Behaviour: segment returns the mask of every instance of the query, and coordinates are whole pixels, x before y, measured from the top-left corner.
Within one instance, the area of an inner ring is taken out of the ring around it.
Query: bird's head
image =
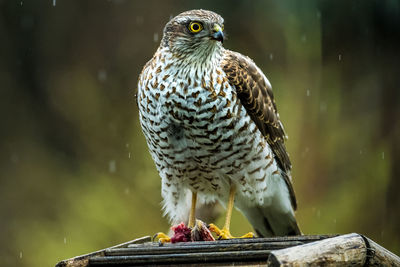
[[[196,55],[201,56],[205,54],[211,54],[222,49],[222,43],[224,40],[224,21],[221,16],[211,11],[203,10],[190,10],[182,13],[171,19],[165,26],[163,35],[162,44],[164,47],[168,47],[173,53],[179,56]]]

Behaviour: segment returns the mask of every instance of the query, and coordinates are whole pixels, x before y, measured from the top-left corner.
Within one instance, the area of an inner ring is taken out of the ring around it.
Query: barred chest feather
[[[198,193],[207,201],[213,201],[215,197],[226,199],[229,189],[229,184],[233,181],[239,185],[238,193],[249,200],[261,204],[266,200],[269,177],[280,174],[271,150],[255,124],[237,98],[235,90],[229,83],[223,71],[219,66],[220,58],[216,57],[207,64],[200,64],[189,67],[166,51],[159,50],[151,62],[146,65],[140,76],[138,92],[138,102],[141,125],[152,156],[163,182],[163,191],[169,187],[176,188],[179,184]]]

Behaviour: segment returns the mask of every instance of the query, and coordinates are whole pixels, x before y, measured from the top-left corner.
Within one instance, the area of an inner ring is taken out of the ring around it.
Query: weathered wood
[[[400,266],[400,257],[387,250],[372,240],[368,238],[364,237],[364,239],[366,243],[368,248],[367,255],[367,266]]]
[[[217,243],[220,244],[240,244],[247,243],[245,244],[252,243],[269,243],[287,241],[298,241],[311,242],[320,240],[333,237],[339,235],[304,235],[300,236],[286,236],[278,237],[256,238],[239,238],[224,240],[218,240]],[[181,246],[179,245],[185,246],[190,244],[203,245],[211,244],[215,244],[215,241],[201,241],[197,242],[184,242],[171,244],[169,243],[164,244],[164,246]],[[128,246],[136,246],[135,244]]]
[[[251,250],[249,251],[238,251],[216,252],[185,253],[151,255],[125,256],[94,257],[90,259],[90,266],[105,265],[109,265],[111,266],[119,264],[123,265],[163,264],[198,263],[232,262],[245,260],[248,261],[259,261],[261,260],[266,261],[269,255],[269,251],[263,250],[259,250],[255,251]]]
[[[59,262],[55,267],[85,267],[89,266],[89,258],[94,257],[104,256],[105,254],[104,253],[106,249],[102,249],[102,250],[97,251],[83,255]],[[139,238],[108,248],[109,249],[115,248],[116,249],[123,247],[127,247],[128,245],[135,244],[139,244],[151,241],[151,237],[149,236],[144,236],[146,237]]]
[[[265,263],[268,258],[270,250],[291,247],[331,237],[324,235],[316,236],[298,236],[284,237],[262,238],[240,239],[178,243],[173,244],[167,243],[161,245],[157,243],[134,244],[130,245],[126,248],[112,249],[108,249],[104,251],[104,256],[90,258],[90,266],[105,265],[114,265],[119,264],[123,265],[146,264],[150,264],[154,265],[161,264],[197,264],[201,263],[206,264],[217,264],[223,262],[229,262],[233,264],[253,263],[256,264]]]
[[[271,266],[348,266],[352,265],[357,266],[362,266],[366,263],[367,247],[362,236],[355,234],[348,234],[323,240],[289,248],[272,251],[271,250],[268,262]]]
[[[264,243],[232,244],[227,243],[223,244],[219,244],[218,242],[214,242],[214,244],[190,244],[183,246],[162,246],[152,247],[150,246],[134,247],[115,249],[108,249],[104,252],[106,256],[111,256],[146,255],[150,254],[154,255],[163,254],[179,253],[204,252],[216,252],[252,250],[273,250],[285,248],[300,245],[306,243],[299,241],[287,241],[285,242]]]
[[[209,266],[258,266],[262,265],[281,266],[383,266],[400,266],[400,258],[364,236],[357,234],[338,235],[330,236],[324,235],[263,238],[220,240],[214,241],[160,244],[156,242],[151,242],[150,236],[127,242],[116,246],[60,262],[57,267],[117,266],[152,265],[174,266],[179,265],[192,266],[196,265]]]

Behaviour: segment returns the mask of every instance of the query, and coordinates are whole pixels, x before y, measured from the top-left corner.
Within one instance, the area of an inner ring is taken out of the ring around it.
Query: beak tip
[[[224,40],[224,35],[222,31],[218,31],[216,32],[212,35],[212,39],[217,40],[215,41],[220,41],[222,44]]]

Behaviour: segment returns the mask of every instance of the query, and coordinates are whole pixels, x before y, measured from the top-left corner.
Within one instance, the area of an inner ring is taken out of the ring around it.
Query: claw
[[[158,241],[160,244],[169,243],[171,242],[171,238],[167,235],[161,232],[159,232],[154,235],[152,240],[154,241],[158,239]]]
[[[235,237],[231,235],[230,231],[224,227],[223,229],[218,228],[217,226],[211,223],[210,225],[209,223],[209,230],[217,235],[218,239],[224,239],[243,238],[251,238],[255,237],[254,233],[251,232],[247,233],[246,234],[239,237]]]
[[[219,228],[215,225],[211,223],[210,225],[209,223],[209,230],[217,235],[218,239],[229,239],[233,238],[233,237],[228,230],[224,228],[222,229]]]
[[[249,232],[239,237],[240,238],[255,238],[255,234],[253,232]]]

